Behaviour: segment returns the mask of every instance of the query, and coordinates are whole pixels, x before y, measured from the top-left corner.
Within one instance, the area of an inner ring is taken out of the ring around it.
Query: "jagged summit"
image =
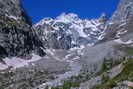
[[[133,15],[133,0],[120,0],[120,2],[118,6],[116,11],[114,13],[112,17],[112,19],[114,22],[126,20],[129,18],[131,18],[129,17]]]
[[[95,19],[82,19],[77,15],[73,13],[64,13],[59,16],[55,18],[45,18],[40,21],[34,25],[29,24],[26,12],[21,6],[21,3],[19,3],[19,0],[0,0],[0,89],[108,89],[131,89],[127,87],[129,86],[133,87],[133,75],[132,71],[133,67],[133,18],[132,9],[132,0],[121,0],[118,8],[110,20],[107,20],[105,14],[102,14],[99,18]]]
[[[0,10],[1,14],[0,12],[0,16],[6,16],[13,19],[17,20],[18,22],[21,21],[25,22],[31,25],[31,20],[29,16],[28,16],[26,12],[22,6],[22,4],[21,0],[0,0],[0,8],[1,6]]]
[[[106,24],[106,19],[105,15],[102,15],[100,18],[96,19],[89,20],[87,19],[80,19],[77,14],[71,13],[67,13],[69,14],[64,13],[54,19],[52,18],[45,18],[33,26],[35,28],[39,30],[40,31],[42,31],[43,35],[42,37],[48,41],[50,39],[49,36],[50,35],[54,33],[55,36],[56,34],[56,37],[54,37],[54,41],[55,39],[57,44],[58,42],[59,47],[57,48],[66,48],[66,47],[62,46],[65,45],[67,44],[68,48],[70,48],[74,46],[89,45],[93,45],[96,41],[101,39],[101,35],[104,30],[105,24],[106,26],[105,22]],[[52,30],[46,28],[47,26],[51,28]],[[60,47],[60,44],[63,45]],[[64,41],[63,44],[62,43],[62,41]],[[53,43],[48,43],[51,44]],[[46,41],[45,43],[47,43]]]
[[[114,13],[111,18],[108,22],[107,28],[105,32],[104,40],[109,41],[109,40],[118,39],[123,39],[130,40],[132,37],[133,32],[132,27],[133,22],[132,24],[133,16],[133,0],[120,0],[120,2],[117,9]]]
[[[62,14],[54,18],[52,18],[48,17],[43,19],[35,24],[34,26],[40,25],[46,23],[47,23],[47,24],[56,20],[56,22],[60,22],[69,23],[81,21],[81,20],[78,16],[77,14],[71,13],[66,14],[68,13],[62,13]]]
[[[34,29],[32,28],[31,27],[31,23],[29,17],[23,8],[21,4],[22,4],[20,0],[0,0],[0,51],[0,59],[2,59],[2,57],[22,56],[26,55],[30,53],[34,50],[37,45],[41,44],[41,42],[38,43],[40,44],[34,44],[38,41],[36,40],[40,41],[39,40],[36,34]]]
[[[80,20],[77,14],[71,13],[65,14],[67,13],[63,13],[55,19],[60,20],[61,20],[65,22],[69,22],[67,23],[74,21],[79,21]]]

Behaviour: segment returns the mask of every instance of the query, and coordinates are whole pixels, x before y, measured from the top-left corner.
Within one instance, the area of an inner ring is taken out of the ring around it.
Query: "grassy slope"
[[[105,81],[101,84],[100,85],[96,85],[96,86],[92,88],[94,89],[109,89],[114,87],[118,85],[116,84],[125,80],[128,80],[133,82],[133,59],[127,59],[129,60],[125,63],[124,64],[125,67],[124,68],[122,72],[118,75],[112,79],[109,79]]]

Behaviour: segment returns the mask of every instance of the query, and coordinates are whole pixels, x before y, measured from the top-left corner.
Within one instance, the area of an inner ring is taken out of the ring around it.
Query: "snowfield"
[[[37,61],[41,59],[41,57],[35,54],[32,54],[32,58],[29,60],[27,60],[15,57],[11,58],[6,58],[2,60],[7,64],[0,63],[0,70],[4,70],[8,68],[8,67],[12,67],[13,69],[20,68],[26,66],[30,65],[29,64],[29,63]],[[33,65],[34,65],[34,64],[33,63]]]
[[[127,41],[125,41],[125,42],[120,39],[118,39],[114,40],[114,41],[120,44],[133,44],[133,40],[131,39]]]

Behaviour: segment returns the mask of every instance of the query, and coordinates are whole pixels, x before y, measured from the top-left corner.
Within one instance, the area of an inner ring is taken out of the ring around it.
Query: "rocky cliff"
[[[132,32],[133,24],[133,19],[132,15],[133,1],[131,0],[121,0],[119,5],[117,9],[109,20],[106,19],[106,15],[104,13],[100,18],[91,20],[85,19],[80,19],[77,15],[72,13],[68,14],[63,14],[55,18],[45,18],[34,25],[32,25],[29,17],[26,13],[21,4],[21,1],[17,0],[0,0],[0,55],[1,59],[0,66],[0,88],[9,89],[129,89],[133,87],[133,78],[132,80],[133,75],[132,71],[133,65],[133,30]]]
[[[133,11],[132,13],[133,7],[133,1],[131,0],[121,0],[116,11],[114,13],[111,19],[109,20],[107,28],[105,34],[104,40],[108,41],[109,40],[116,39],[120,39],[118,38],[125,40],[123,41],[127,41],[132,39],[132,35],[133,33],[132,28],[133,22],[132,24],[133,16]]]
[[[106,15],[104,14],[99,18],[98,19],[94,19],[90,20],[86,19],[83,20],[79,18],[76,14],[71,13],[67,14],[64,13],[54,19],[50,18],[45,18],[33,26],[35,28],[39,31],[40,31],[40,36],[42,40],[45,44],[47,48],[62,49],[69,49],[75,47],[79,47],[87,45],[94,45],[98,40],[102,39],[102,35],[105,29],[106,23]]]
[[[0,57],[15,56],[25,56],[25,55],[30,53],[35,49],[39,47],[43,47],[41,43],[41,41],[39,41],[39,39],[35,31],[36,30],[31,27],[31,22],[29,17],[26,13],[24,9],[22,8],[21,1],[17,0],[0,0],[0,51]]]

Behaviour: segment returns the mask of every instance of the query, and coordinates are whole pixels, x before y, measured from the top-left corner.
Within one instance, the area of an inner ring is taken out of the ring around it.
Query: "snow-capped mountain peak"
[[[69,14],[64,13],[54,19],[50,18],[45,18],[33,26],[36,28],[41,31],[42,31],[43,35],[42,37],[44,37],[41,39],[45,39],[47,40],[52,39],[48,37],[51,36],[54,32],[54,36],[55,35],[57,36],[54,38],[59,45],[63,43],[62,42],[60,43],[61,39],[62,40],[64,41],[63,45],[65,44],[66,46],[66,42],[68,43],[70,47],[67,48],[71,48],[74,45],[79,46],[84,45],[88,45],[93,44],[98,41],[101,34],[102,34],[105,27],[105,16],[102,15],[100,18],[96,19],[89,20],[87,19],[80,19],[77,14],[71,13],[67,13]],[[51,28],[51,30],[46,28],[48,27],[47,26]],[[67,42],[70,41],[70,43]],[[53,43],[48,43],[51,44]],[[52,30],[52,34],[51,32]]]
[[[79,15],[73,14],[75,13],[71,13],[65,14],[67,13],[62,13],[61,15],[56,18],[56,20],[59,20],[67,23],[68,21],[68,23],[71,22],[79,21],[80,20],[78,16]]]

